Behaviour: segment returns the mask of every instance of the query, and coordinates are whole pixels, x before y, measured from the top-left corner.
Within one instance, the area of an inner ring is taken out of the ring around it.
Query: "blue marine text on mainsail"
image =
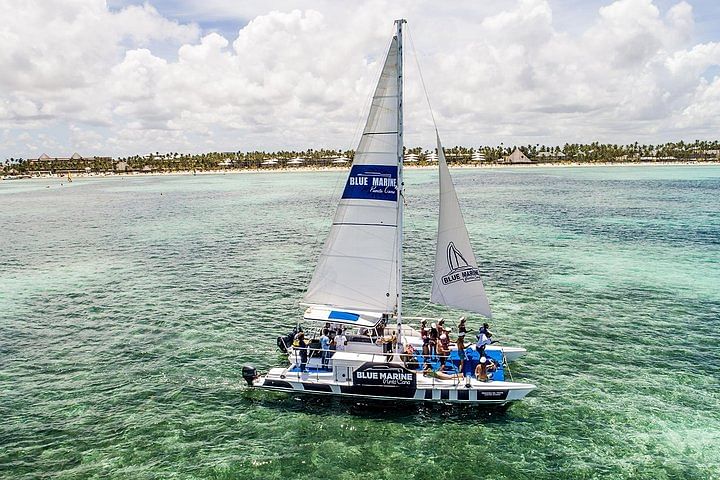
[[[381,165],[354,165],[351,169],[345,189],[342,196],[343,199],[363,199],[374,200],[397,201],[397,166]]]

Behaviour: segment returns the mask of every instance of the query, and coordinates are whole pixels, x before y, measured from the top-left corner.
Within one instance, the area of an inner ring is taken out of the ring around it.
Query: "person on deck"
[[[437,344],[439,340],[439,334],[437,325],[432,322],[431,327],[429,334],[429,353],[432,358],[436,355],[437,348]]]
[[[457,379],[462,378],[461,374],[448,374],[441,371],[433,371],[431,365],[426,365],[425,369],[423,372],[424,376],[438,378],[436,379],[446,380]]]
[[[347,342],[347,338],[345,335],[345,330],[343,329],[338,332],[334,338],[335,350],[338,351],[345,351],[346,349]]]
[[[430,354],[430,335],[429,337],[430,329],[426,327],[422,330],[421,337],[423,342],[422,349],[422,353],[423,357],[427,358]]]
[[[297,347],[292,347],[299,353],[300,361],[300,371],[305,373],[307,362],[308,356],[304,333],[301,331],[297,333],[295,340],[297,341]],[[296,358],[296,364],[297,362],[297,356]]]
[[[461,317],[459,321],[458,329],[459,333],[467,333],[466,321],[466,317]]]
[[[450,354],[449,342],[449,338],[447,334],[443,332],[439,338],[439,342],[437,347],[438,353],[441,357],[446,357]],[[440,361],[444,364],[444,358]]]
[[[439,333],[442,333],[445,329],[445,320],[442,318],[438,321],[437,326]]]
[[[465,332],[461,331],[458,335],[456,342],[457,347],[458,355],[460,359],[460,362],[458,367],[460,372],[463,372],[464,363],[467,358],[465,350],[465,346],[464,342],[465,336]]]
[[[329,337],[329,333],[328,329],[324,329],[320,338],[322,367],[327,368],[329,362],[330,354],[330,345],[331,341]]]
[[[475,375],[478,380],[485,382],[491,379],[488,374],[491,374],[497,370],[497,364],[491,359],[485,356],[481,356],[479,363],[475,371]]]
[[[416,358],[416,353],[415,349],[412,344],[407,344],[404,350],[404,354],[402,355],[402,359],[406,367],[412,370],[416,370],[420,367]]]
[[[484,356],[485,351],[486,347],[492,343],[491,336],[492,338],[492,333],[488,331],[486,333],[482,333],[478,336],[477,349],[478,352],[481,357]]]
[[[442,370],[448,369],[449,370],[454,370],[455,366],[450,360],[449,362],[449,357],[451,352],[450,345],[449,330],[445,329],[443,333],[440,336],[438,347],[438,354],[440,358],[440,364]]]
[[[479,329],[477,337],[478,337],[479,340],[479,337],[484,334],[487,335],[488,333],[492,333],[489,329],[489,324],[487,323],[483,323],[483,326]]]

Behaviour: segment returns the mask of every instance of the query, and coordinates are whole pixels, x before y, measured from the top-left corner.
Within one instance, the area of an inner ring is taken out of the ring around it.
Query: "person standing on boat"
[[[477,338],[480,339],[481,335],[485,334],[486,336],[489,332],[492,336],[492,332],[490,332],[488,323],[483,323],[483,324],[482,328],[481,326],[478,332]]]
[[[329,333],[328,329],[324,329],[320,338],[321,350],[321,359],[323,368],[327,368],[329,362],[330,354],[330,345],[331,341],[329,337]]]
[[[481,333],[478,335],[478,339],[477,343],[476,348],[480,356],[484,356],[485,351],[486,347],[492,343],[491,336],[492,338],[492,334],[489,330],[485,333]]]
[[[429,334],[430,330],[428,327],[424,327],[421,336],[423,344],[422,349],[422,354],[425,358],[429,357],[430,353],[430,339]]]
[[[308,356],[307,349],[307,345],[305,342],[305,338],[304,333],[302,330],[296,334],[295,340],[297,341],[297,347],[294,347],[299,354],[300,358],[300,371],[305,373],[307,362]],[[296,364],[297,362],[297,355],[296,357]]]
[[[458,335],[456,342],[457,350],[460,361],[458,368],[460,372],[464,374],[464,364],[467,359],[464,342],[465,338],[465,332],[461,331]],[[462,327],[462,321],[461,323],[461,329]]]
[[[458,330],[459,334],[466,334],[467,332],[466,321],[466,317],[462,316],[459,321]]]
[[[335,350],[338,351],[344,351],[346,350],[347,338],[344,333],[345,333],[344,329],[340,329],[334,338]]]
[[[429,334],[429,352],[432,359],[436,354],[437,344],[439,340],[439,333],[437,325],[432,322],[431,327]]]

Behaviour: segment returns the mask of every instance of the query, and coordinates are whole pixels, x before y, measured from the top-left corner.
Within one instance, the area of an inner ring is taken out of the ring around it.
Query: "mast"
[[[398,231],[397,242],[397,273],[396,277],[397,283],[397,310],[396,314],[397,322],[397,337],[396,348],[399,353],[402,348],[402,300],[403,246],[403,215],[404,205],[403,156],[404,151],[403,132],[403,54],[402,31],[403,25],[407,21],[404,19],[399,19],[395,21],[397,32],[397,98],[397,134],[398,138],[397,145],[398,179],[397,196],[398,205],[397,212],[397,227]]]

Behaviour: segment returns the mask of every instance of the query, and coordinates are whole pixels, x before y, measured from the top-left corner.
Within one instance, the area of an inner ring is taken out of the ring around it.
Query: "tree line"
[[[170,152],[112,158],[106,157],[83,159],[42,160],[18,158],[6,158],[0,171],[5,175],[18,174],[78,172],[143,171],[199,171],[231,169],[285,168],[292,159],[300,159],[302,165],[322,167],[338,164],[336,160],[344,158],[353,160],[354,150],[309,149],[301,151],[284,150],[272,152],[261,151],[211,152],[196,154]],[[654,145],[634,143],[623,145],[594,142],[589,144],[567,143],[563,145],[549,146],[539,144],[468,147],[458,146],[444,148],[449,164],[467,164],[500,163],[517,148],[533,161],[539,163],[583,163],[669,161],[704,161],[719,160],[720,142],[696,140],[692,142],[677,141]],[[405,155],[414,154],[419,165],[429,163],[436,150],[426,150],[421,147],[405,148]]]

